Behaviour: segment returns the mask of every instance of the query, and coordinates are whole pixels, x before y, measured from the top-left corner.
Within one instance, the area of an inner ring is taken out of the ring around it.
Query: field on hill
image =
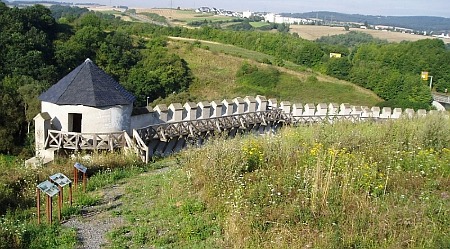
[[[190,10],[153,9],[136,9],[138,13],[146,12],[151,13],[155,13],[164,16],[170,20],[181,20],[182,22],[177,24],[183,24],[183,22],[197,21],[202,20],[214,21],[225,20],[231,20],[234,18],[228,17],[222,17],[210,15],[203,15]],[[315,26],[316,25],[290,25],[290,32],[292,33],[296,32],[301,37],[308,40],[315,40],[323,36],[329,36],[348,33],[346,32],[343,27]],[[384,39],[390,42],[413,41],[424,39],[432,39],[432,37],[420,35],[406,34],[408,33],[392,32],[366,29],[350,28],[350,31],[357,31],[367,33],[376,38]],[[256,27],[260,27],[262,23],[251,23]],[[446,43],[450,43],[450,39],[442,39]]]
[[[236,74],[245,61],[263,68],[268,68],[273,67],[281,72],[280,81],[274,89],[270,89],[271,94],[265,97],[270,97],[302,104],[323,102],[348,103],[355,105],[362,105],[373,106],[382,100],[369,90],[362,88],[350,83],[309,71],[305,68],[296,67],[295,70],[279,67],[274,67],[260,62],[264,60],[271,61],[275,59],[268,55],[252,51],[229,45],[212,42],[203,41],[201,42],[190,39],[176,38],[171,38],[177,40],[172,40],[169,47],[171,51],[178,54],[187,61],[197,80],[192,85],[189,90],[191,98],[199,101],[220,99],[225,98],[233,98],[237,96],[245,97],[246,95],[254,96],[262,93],[254,92],[244,91],[237,81]],[[292,64],[293,69],[296,66]]]
[[[137,14],[148,13],[154,13],[166,17],[169,22],[176,25],[184,25],[190,22],[197,21],[201,21],[206,20],[211,22],[224,21],[229,21],[235,18],[231,17],[221,16],[209,14],[196,13],[196,12],[192,10],[185,10],[167,9],[137,8],[136,11]]]
[[[350,31],[355,31],[367,33],[371,35],[375,38],[386,40],[389,42],[414,41],[425,39],[433,39],[433,37],[396,32],[392,32],[366,29],[352,28],[351,27],[349,31],[345,31],[343,27],[316,26],[312,25],[290,25],[290,32],[292,33],[296,32],[301,37],[308,40],[315,40],[321,37],[326,36],[331,36],[335,35],[344,34]],[[447,43],[450,43],[450,40],[443,40]]]

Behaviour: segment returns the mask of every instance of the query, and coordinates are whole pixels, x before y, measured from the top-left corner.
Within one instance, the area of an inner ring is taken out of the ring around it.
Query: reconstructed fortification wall
[[[244,98],[239,97],[209,102],[205,101],[197,103],[189,102],[183,104],[179,103],[173,103],[168,106],[161,104],[154,107],[150,107],[136,115],[130,116],[131,108],[114,107],[106,110],[100,109],[96,112],[83,113],[82,132],[104,132],[125,131],[129,134],[122,133],[127,145],[133,147],[146,162],[154,155],[166,155],[180,150],[189,144],[198,145],[214,133],[224,133],[232,137],[239,133],[246,133],[250,132],[261,134],[274,131],[283,126],[317,122],[334,122],[340,120],[347,120],[352,121],[397,119],[401,117],[419,117],[427,115],[427,110],[400,109],[400,108],[356,106],[344,103],[343,104],[331,103],[306,104],[283,101],[279,103],[276,99],[268,99],[263,96],[248,96]],[[58,148],[97,149],[94,145],[100,143],[105,143],[104,136],[72,133],[68,132],[70,128],[63,125],[71,122],[61,117],[58,123],[53,124],[59,131],[51,137]],[[68,117],[67,113],[79,113],[81,109],[74,109],[70,106],[63,109],[63,113],[54,113],[53,106],[48,107],[49,112],[42,113],[35,117],[36,127],[35,133],[37,157],[47,157],[53,161],[54,151],[47,151],[47,147],[55,148],[46,144],[51,125],[52,115],[61,114],[62,117]],[[111,144],[112,150],[117,139],[106,142]],[[116,146],[126,146],[121,144]]]
[[[403,116],[410,117],[427,115],[426,110],[418,110],[417,112],[412,109],[406,109],[385,107],[383,108],[378,107],[356,106],[345,103],[340,104],[334,103],[322,103],[316,104],[308,103],[304,104],[300,103],[292,103],[288,101],[283,101],[278,103],[276,99],[267,99],[263,96],[259,96],[253,97],[249,96],[244,98],[239,97],[232,99],[225,99],[221,101],[203,102],[196,103],[190,102],[184,104],[178,103],[173,103],[168,106],[163,104],[158,105],[154,107],[148,107],[148,113],[139,115],[132,116],[131,121],[131,129],[137,129],[153,125],[186,121],[199,120],[250,113],[262,112],[277,108],[281,109],[283,113],[295,120],[300,122],[306,118],[310,120],[314,120],[314,118],[332,117],[335,119],[358,116],[362,119],[397,119]]]

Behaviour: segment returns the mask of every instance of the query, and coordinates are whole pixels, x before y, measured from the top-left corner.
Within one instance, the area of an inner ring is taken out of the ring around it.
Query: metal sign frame
[[[48,223],[51,224],[52,222],[52,208],[53,210],[52,203],[52,199],[56,194],[60,193],[60,188],[48,180],[47,180],[37,185],[36,189],[37,195],[37,208],[38,224],[40,224],[40,198],[41,200],[40,193],[41,191],[45,193],[47,198],[46,199],[46,211]],[[60,218],[61,209],[59,209],[59,216]]]
[[[83,185],[83,189],[84,193],[86,191],[87,179],[87,167],[86,167],[80,163],[76,162],[74,165],[74,185],[76,189],[78,185],[78,177],[79,179],[78,172],[79,172],[83,173],[82,178]]]

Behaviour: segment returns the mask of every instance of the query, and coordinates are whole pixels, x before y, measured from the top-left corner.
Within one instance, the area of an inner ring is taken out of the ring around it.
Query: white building
[[[52,129],[67,132],[90,133],[108,132],[129,131],[132,110],[135,97],[124,89],[120,84],[94,64],[91,60],[87,60],[50,88],[45,92],[39,96],[41,103],[41,112],[46,113],[50,116]]]
[[[249,18],[253,16],[255,14],[253,12],[249,11],[244,11],[242,15],[244,19],[245,18]]]

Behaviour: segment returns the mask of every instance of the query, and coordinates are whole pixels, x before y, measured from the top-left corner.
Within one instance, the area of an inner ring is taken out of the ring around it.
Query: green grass
[[[190,18],[184,18],[178,19],[178,20],[189,23],[190,22],[197,21],[201,21],[206,20],[209,22],[213,22],[230,21],[234,19],[234,18],[229,17],[215,16],[208,15],[202,16],[204,15],[200,15]]]
[[[122,214],[129,224],[110,233],[113,248],[141,248],[301,248],[306,247],[321,248],[446,248],[450,242],[450,177],[449,120],[438,116],[433,116],[425,119],[404,120],[381,123],[343,123],[306,126],[286,129],[274,136],[255,137],[249,136],[229,140],[217,139],[203,147],[186,151],[172,161],[177,164],[165,172],[141,175],[127,182]]]
[[[98,11],[104,14],[115,15],[124,15],[124,13],[120,11],[114,10],[100,10],[102,11]]]
[[[270,25],[269,23],[265,22],[250,22],[250,25],[252,25],[252,27],[257,28],[259,28]]]
[[[266,54],[255,51],[253,51],[238,47],[232,45],[220,44],[208,43],[204,43],[204,46],[209,48],[209,50],[215,52],[219,52],[242,58],[258,61],[262,61],[266,59],[270,60],[271,62],[274,58],[275,57]]]
[[[277,98],[280,100],[286,100],[292,103],[303,103],[301,104],[313,103],[317,104],[320,103],[350,103],[353,105],[362,105],[373,106],[379,101],[376,97],[360,92],[357,86],[350,84],[329,83],[329,81],[319,80],[317,76],[312,75],[304,81],[300,80],[296,77],[288,74],[283,74],[281,78],[280,82],[275,90]]]
[[[292,69],[282,68],[277,68],[281,73],[280,81],[275,88],[267,89],[260,91],[254,88],[242,87],[238,82],[236,75],[237,72],[244,62],[249,62],[261,68],[266,68],[270,65],[260,62],[272,62],[276,60],[273,57],[262,53],[251,51],[234,46],[205,42],[200,42],[200,47],[198,47],[192,41],[175,41],[171,42],[169,49],[173,52],[178,54],[187,61],[197,80],[191,86],[189,92],[189,96],[192,101],[219,100],[226,98],[233,98],[239,96],[255,96],[258,94],[263,94],[267,97],[290,101],[304,104],[309,103],[318,103],[322,102],[327,103],[334,102],[339,103],[349,103],[355,105],[364,105],[371,106],[375,105],[381,101],[373,92],[360,88],[353,84],[315,73],[309,71],[292,63],[286,62],[286,66]],[[172,101],[185,101],[174,98],[166,101],[168,104]]]
[[[54,224],[46,225],[44,214],[40,217],[43,221],[41,225],[37,225],[36,208],[36,185],[45,180],[51,175],[60,172],[72,179],[72,172],[75,161],[82,162],[88,169],[89,176],[87,190],[95,190],[122,181],[126,178],[140,174],[150,169],[159,168],[158,164],[152,165],[145,165],[136,157],[119,153],[115,154],[110,153],[106,154],[100,153],[93,155],[87,160],[80,156],[74,160],[59,158],[50,165],[38,169],[24,167],[24,162],[8,156],[0,156],[0,249],[7,248],[75,248],[77,242],[76,237],[76,231],[62,227],[58,224],[56,214],[57,198],[53,198],[55,210],[54,215]],[[100,203],[100,197],[96,194],[83,194],[78,191],[74,191],[72,208],[65,204],[62,211],[63,219],[79,214],[82,207],[94,205]],[[45,214],[44,199],[42,195],[41,205],[41,212]],[[68,189],[64,188],[64,195],[67,203]]]
[[[132,184],[127,184],[125,197],[121,215],[127,220],[129,224],[110,233],[110,237],[113,243],[113,248],[118,248],[126,242],[127,246],[133,248],[143,247],[172,248],[214,248],[216,244],[215,241],[220,238],[220,229],[218,225],[215,221],[215,214],[207,212],[205,204],[194,195],[189,195],[189,189],[181,189],[187,186],[186,179],[180,170],[172,169],[174,170],[164,174],[145,174],[134,179]],[[129,234],[132,234],[131,239]]]

